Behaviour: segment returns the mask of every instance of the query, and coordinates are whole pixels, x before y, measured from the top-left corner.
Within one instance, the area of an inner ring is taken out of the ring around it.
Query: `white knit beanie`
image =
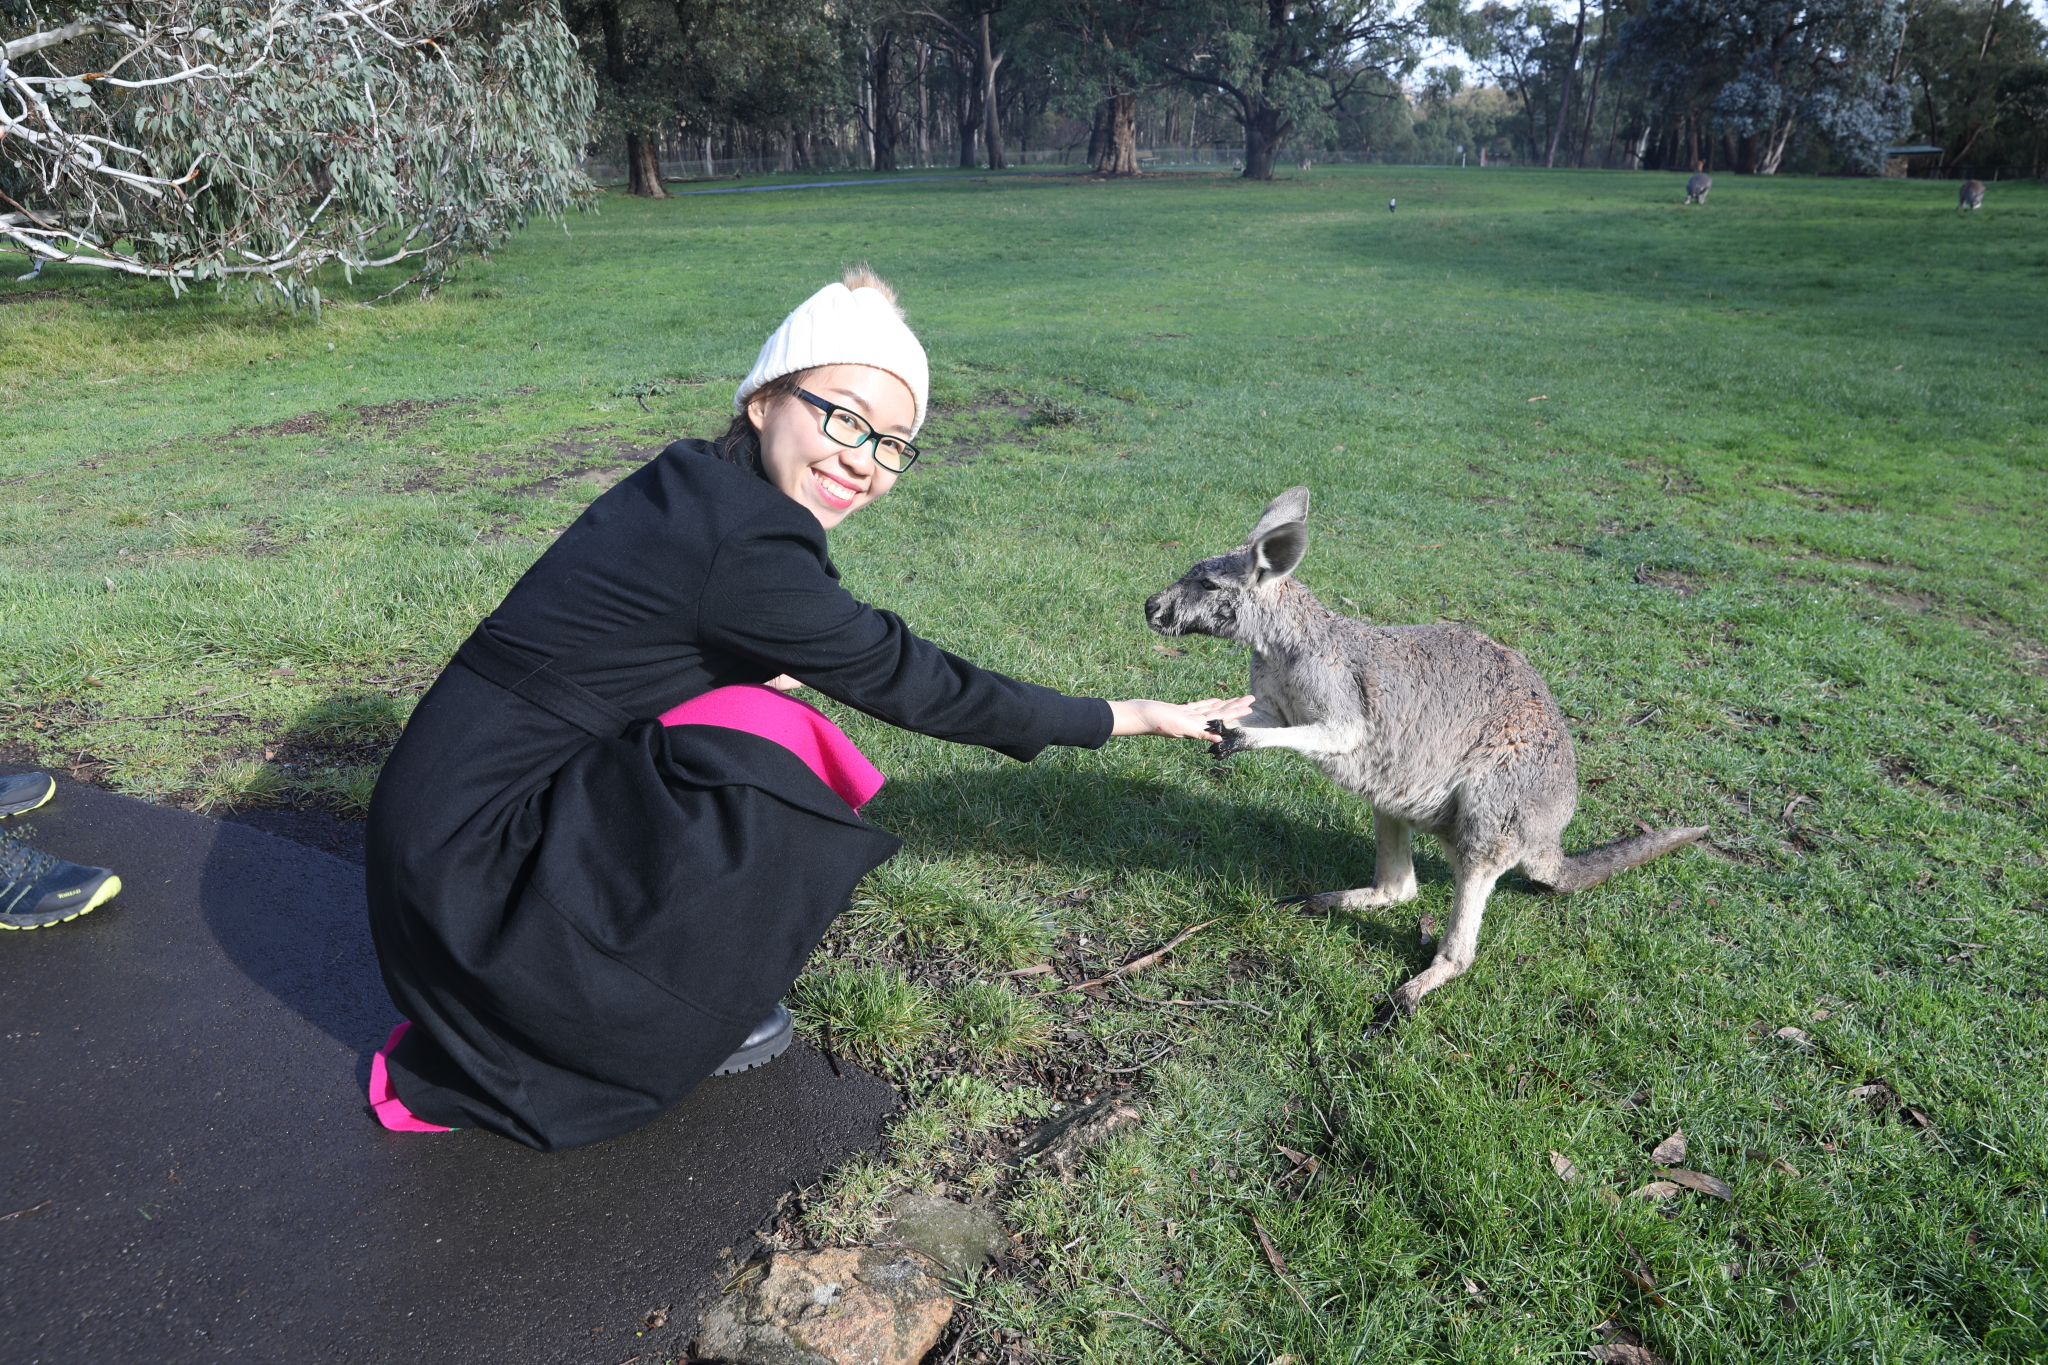
[[[742,412],[750,395],[770,381],[795,372],[835,364],[860,364],[882,369],[904,381],[916,400],[913,436],[926,418],[929,373],[926,352],[905,322],[888,285],[862,267],[848,272],[845,283],[828,284],[792,311],[763,345],[752,369],[735,392],[734,412]]]

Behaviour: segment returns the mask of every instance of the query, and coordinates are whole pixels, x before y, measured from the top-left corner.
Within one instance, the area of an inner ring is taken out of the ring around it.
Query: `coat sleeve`
[[[764,517],[731,534],[719,548],[698,609],[697,639],[787,672],[827,695],[898,727],[946,740],[987,747],[1026,762],[1050,745],[1096,748],[1108,740],[1112,727],[1111,707],[1101,699],[1076,697],[980,668],[915,635],[897,615],[862,604],[841,586],[828,568],[822,533],[781,517]]]

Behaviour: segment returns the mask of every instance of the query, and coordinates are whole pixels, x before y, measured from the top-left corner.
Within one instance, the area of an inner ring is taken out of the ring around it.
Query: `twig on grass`
[[[1125,1074],[1140,1071],[1166,1055],[1173,1050],[1176,1044],[1170,1042],[1159,1051],[1143,1061],[1132,1066],[1115,1068],[1100,1068],[1099,1072],[1104,1075]]]
[[[1149,997],[1129,986],[1127,980],[1120,983],[1128,995],[1142,1002],[1150,1004],[1189,1007],[1238,1007],[1252,1010],[1268,1018],[1272,1017],[1271,1011],[1249,1002],[1225,998],[1221,999],[1196,1000]]]
[[[1159,1331],[1204,1365],[1218,1365],[1213,1358],[1196,1347],[1164,1321],[1157,1310],[1136,1288],[1127,1276],[1119,1273],[1119,1278],[1126,1290],[1151,1316],[1146,1316],[1114,1310],[1100,1310],[1104,1315],[1124,1317],[1139,1321]]]
[[[54,1203],[54,1199],[47,1199],[38,1204],[0,1216],[0,1221],[5,1221],[38,1211]]]
[[[1213,919],[1185,929],[1161,947],[1130,961],[1098,978],[1068,985],[1058,990],[1040,993],[1046,995],[1074,992],[1109,984],[1124,976],[1148,969],[1194,934],[1218,921]]]

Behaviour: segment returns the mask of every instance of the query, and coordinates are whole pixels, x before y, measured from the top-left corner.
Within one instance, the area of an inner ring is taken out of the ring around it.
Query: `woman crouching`
[[[789,1045],[792,1029],[781,998],[860,880],[901,844],[857,813],[883,779],[828,717],[770,685],[796,680],[892,725],[1029,760],[1050,745],[1097,748],[1113,735],[1155,734],[1208,741],[1207,723],[1246,715],[1250,699],[1173,704],[1074,697],[976,667],[912,633],[898,617],[857,601],[839,585],[824,533],[887,492],[918,457],[913,439],[926,418],[928,362],[884,282],[860,269],[803,302],[768,339],[735,398],[735,421],[720,441],[681,440],[591,504],[482,622],[414,712],[376,787],[368,829],[370,916],[386,985],[404,1020],[373,1061],[370,1101],[385,1127],[416,1132],[480,1126],[549,1151],[625,1134],[676,1104],[707,1077],[760,1065]]]

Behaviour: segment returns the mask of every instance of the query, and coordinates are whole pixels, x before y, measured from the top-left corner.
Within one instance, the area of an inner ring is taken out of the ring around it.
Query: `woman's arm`
[[[862,604],[841,587],[827,567],[822,534],[791,517],[759,520],[720,546],[708,591],[699,603],[698,638],[779,669],[826,694],[897,726],[952,741],[977,744],[1026,760],[1052,743],[1095,748],[1113,735],[1162,735],[1209,740],[1208,722],[1235,719],[1250,711],[1250,699],[1210,700],[1184,706],[1149,700],[1111,702],[1070,696],[978,667],[913,634],[897,616]]]

